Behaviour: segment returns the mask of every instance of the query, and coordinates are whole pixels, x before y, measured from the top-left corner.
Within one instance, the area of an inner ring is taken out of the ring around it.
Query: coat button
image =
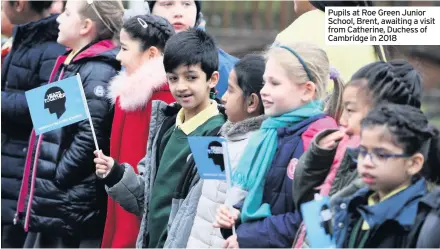
[[[345,225],[341,222],[337,224],[339,225],[338,226],[339,228],[343,228],[344,226]]]
[[[341,203],[340,208],[344,210],[345,208],[346,210],[346,206],[347,207],[345,203]]]
[[[27,147],[23,148],[22,152],[23,150],[23,152],[27,152],[27,148],[25,148]]]

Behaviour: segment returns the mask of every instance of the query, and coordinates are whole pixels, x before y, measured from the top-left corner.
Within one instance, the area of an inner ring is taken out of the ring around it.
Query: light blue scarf
[[[270,117],[263,122],[261,127],[250,139],[239,162],[237,167],[232,176],[232,181],[234,185],[248,191],[248,195],[245,199],[241,212],[241,219],[243,223],[250,221],[264,218],[271,215],[270,205],[266,203],[262,204],[265,177],[274,157],[277,147],[278,142],[277,129],[279,128],[291,126],[309,118],[323,113],[323,105],[322,101],[315,100],[290,112],[277,117]]]

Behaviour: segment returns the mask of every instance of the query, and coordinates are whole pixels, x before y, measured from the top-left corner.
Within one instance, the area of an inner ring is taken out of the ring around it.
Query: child
[[[429,155],[438,155],[440,152],[436,146],[430,146],[432,142],[438,142],[438,131],[428,125],[427,117],[417,108],[403,105],[387,104],[373,109],[362,122],[360,147],[356,150],[357,156],[357,169],[362,181],[368,186],[356,192],[353,196],[335,200],[334,205],[334,235],[337,247],[362,248],[400,248],[405,247],[418,212],[417,206],[422,198],[427,192],[425,177],[432,177],[431,168],[437,172],[438,161],[431,161]]]
[[[258,129],[265,118],[263,115],[264,111],[260,95],[260,91],[263,86],[263,76],[265,65],[264,57],[257,55],[247,55],[236,64],[230,74],[229,78],[228,89],[222,98],[228,118],[228,120],[222,127],[220,135],[228,140],[228,146],[231,163],[231,169],[235,169],[249,138]],[[169,221],[170,227],[165,248],[220,248],[223,244],[224,240],[220,233],[220,230],[212,227],[212,223],[214,222],[216,209],[225,202],[227,186],[226,182],[217,180],[199,180],[193,188],[187,193],[180,191],[175,195],[181,198],[173,200],[172,215]],[[233,192],[239,196],[238,200],[243,199],[244,191]],[[174,203],[182,203],[179,205],[174,205]],[[232,194],[228,192],[228,197]]]
[[[156,1],[148,1],[151,13],[165,18],[172,24],[175,29],[176,33],[186,30],[190,28],[197,27],[203,22],[203,17],[201,13],[201,7],[202,1],[198,0],[160,0]],[[228,81],[229,73],[233,66],[238,60],[238,59],[226,53],[226,52],[219,48],[218,50],[219,66],[218,70],[220,75],[219,77],[219,81],[216,87],[217,97],[221,98],[228,86]]]
[[[24,169],[28,140],[33,126],[24,92],[40,86],[49,81],[50,71],[54,66],[56,58],[65,52],[65,48],[56,42],[58,34],[58,25],[56,21],[57,15],[50,15],[49,11],[52,1],[2,1],[2,15],[1,30],[2,34],[8,34],[12,36],[2,47],[1,70],[1,119],[2,123],[1,134],[1,162],[2,166],[1,171],[1,202],[2,246],[14,248],[23,246],[25,234],[21,225],[13,225],[14,216],[17,206],[17,201],[19,197],[20,186]],[[12,29],[15,25],[14,34]]]
[[[322,129],[337,127],[336,121],[324,113],[323,100],[326,96],[327,83],[330,76],[330,68],[327,56],[323,50],[313,44],[297,43],[289,46],[272,47],[267,53],[267,61],[264,76],[264,86],[261,92],[265,113],[269,118],[263,122],[261,128],[250,140],[236,169],[232,178],[234,184],[249,192],[243,202],[235,206],[241,208],[239,220],[237,210],[230,215],[228,208],[222,207],[217,214],[216,227],[230,228],[233,224],[237,224],[236,236],[229,237],[225,243],[225,247],[253,247],[267,248],[272,247],[290,247],[301,219],[294,207],[291,197],[293,175],[298,159],[308,147],[312,137]],[[332,78],[338,91],[341,82],[333,73]],[[332,113],[338,113],[334,110],[327,110]],[[338,106],[331,102],[329,106]],[[340,98],[331,98],[335,101]]]
[[[341,131],[336,132],[332,131],[326,131],[316,136],[311,147],[305,154],[299,164],[295,176],[297,180],[294,184],[296,188],[294,195],[295,202],[298,208],[302,203],[313,200],[314,189],[322,184],[325,178],[325,185],[321,187],[321,194],[326,195],[332,195],[348,185],[356,178],[357,174],[349,153],[346,153],[346,145],[343,149],[345,154],[341,164],[338,168],[330,168],[330,163],[333,161],[338,143],[341,139],[356,138],[360,133],[360,122],[374,106],[384,102],[388,103],[405,104],[419,108],[420,106],[422,87],[422,81],[418,72],[408,63],[404,61],[394,61],[389,63],[381,62],[372,63],[365,66],[356,72],[344,90],[343,99],[344,111],[340,121],[342,127]],[[357,147],[359,141],[352,143],[352,147]],[[355,189],[350,193],[352,194],[358,189]]]
[[[340,131],[334,130],[326,130],[316,136],[313,141],[310,148],[305,152],[298,164],[295,176],[293,199],[297,208],[303,203],[311,201],[318,187],[321,195],[341,195],[346,197],[355,193],[363,184],[357,177],[356,167],[346,147],[358,147],[361,121],[374,106],[384,102],[388,103],[407,104],[416,107],[420,107],[422,87],[421,77],[408,62],[400,61],[394,61],[389,63],[379,62],[368,64],[356,72],[344,90],[343,99],[344,111],[340,121],[342,127]],[[305,227],[295,243],[295,247],[301,247],[305,236]],[[339,164],[330,166],[336,157],[342,157]]]
[[[169,104],[174,101],[167,83],[162,54],[167,41],[174,33],[173,27],[163,18],[151,15],[134,16],[125,22],[120,33],[121,49],[116,57],[125,68],[125,71],[113,79],[109,88],[109,94],[113,103],[115,103],[115,113],[113,121],[110,145],[110,156],[116,160],[126,162],[131,165],[136,165],[145,154],[149,131],[149,127],[153,100],[161,100]],[[102,246],[104,248],[134,248],[140,224],[140,218],[124,210],[109,197],[107,208],[107,215]],[[138,169],[134,168],[136,174]]]
[[[99,247],[101,241],[105,215],[106,198],[104,188],[97,180],[93,170],[92,158],[95,146],[91,128],[88,119],[41,135],[37,138],[33,131],[29,145],[27,163],[34,161],[34,170],[37,171],[36,178],[32,177],[32,182],[35,182],[35,190],[31,187],[28,201],[32,204],[31,211],[32,217],[26,217],[25,224],[29,220],[29,232],[26,239],[25,247]],[[51,74],[50,82],[74,76],[79,74],[82,80],[84,90],[99,146],[106,152],[109,148],[109,138],[113,114],[111,106],[105,95],[108,83],[116,74],[120,68],[120,64],[116,59],[117,48],[112,42],[112,38],[119,33],[122,23],[123,8],[121,1],[88,1],[68,0],[65,12],[58,17],[59,27],[58,43],[62,44],[71,49],[66,55],[59,57]],[[25,195],[27,191],[23,188],[21,194]]]
[[[104,178],[108,194],[125,209],[130,212],[143,217],[136,247],[163,248],[167,235],[167,224],[170,213],[174,191],[182,187],[179,183],[185,178],[185,173],[195,163],[189,158],[190,152],[187,136],[203,136],[216,134],[225,121],[224,115],[220,113],[216,102],[210,99],[210,92],[216,85],[218,81],[218,60],[217,49],[212,38],[201,30],[191,30],[178,33],[170,38],[165,47],[164,56],[164,64],[170,89],[178,104],[167,106],[164,102],[154,101],[146,155],[138,165],[140,176],[136,175],[132,167],[126,164],[121,165],[111,158],[104,156],[95,159],[97,174],[109,174]]]

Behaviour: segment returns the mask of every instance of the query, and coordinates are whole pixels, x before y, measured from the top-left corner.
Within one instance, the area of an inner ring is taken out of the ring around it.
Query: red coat
[[[130,76],[123,72],[112,80],[109,90],[110,97],[115,104],[115,112],[112,129],[111,140],[110,156],[119,162],[129,163],[137,171],[137,164],[145,155],[148,138],[152,104],[152,100],[161,100],[170,103],[174,101],[166,81],[166,76],[162,62],[162,58],[146,62],[143,66]],[[124,210],[116,202],[109,198],[108,201],[107,216],[102,243],[102,248],[134,248],[140,225],[141,218]]]

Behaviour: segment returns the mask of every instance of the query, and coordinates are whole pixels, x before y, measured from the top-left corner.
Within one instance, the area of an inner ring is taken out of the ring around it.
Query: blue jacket
[[[24,168],[28,142],[33,126],[24,92],[38,87],[48,82],[53,67],[58,56],[62,54],[66,51],[65,47],[57,43],[58,31],[57,14],[43,19],[14,27],[12,48],[2,65],[1,90],[1,119],[2,123],[1,134],[2,139],[1,164],[1,180],[2,206],[1,210],[2,224],[11,224],[15,213]]]
[[[311,137],[322,129],[329,128],[324,125],[328,120],[323,115],[316,115],[293,126],[278,129],[278,148],[271,166],[266,176],[263,197],[263,203],[270,203],[272,216],[266,218],[262,220],[239,224],[236,231],[240,248],[268,248],[277,247],[282,248],[291,247],[300,224],[302,220],[299,213],[295,209],[292,197],[292,189],[293,171],[298,160],[304,151],[304,135]],[[222,231],[224,236],[228,238],[228,234]]]
[[[348,246],[348,241],[354,225],[358,221],[360,217],[367,221],[371,229],[370,235],[365,243],[364,248],[398,248],[405,247],[408,243],[409,235],[415,223],[419,203],[423,196],[427,193],[426,180],[420,179],[409,187],[401,192],[393,196],[388,199],[373,206],[368,206],[367,202],[368,198],[373,192],[366,188],[361,189],[351,197],[335,200],[334,205],[334,235],[337,248],[343,248]]]
[[[219,47],[218,51],[219,63],[219,81],[216,87],[217,91],[217,97],[220,99],[226,91],[228,87],[228,80],[230,71],[232,70],[235,64],[238,60],[238,59],[230,55],[221,49]]]

